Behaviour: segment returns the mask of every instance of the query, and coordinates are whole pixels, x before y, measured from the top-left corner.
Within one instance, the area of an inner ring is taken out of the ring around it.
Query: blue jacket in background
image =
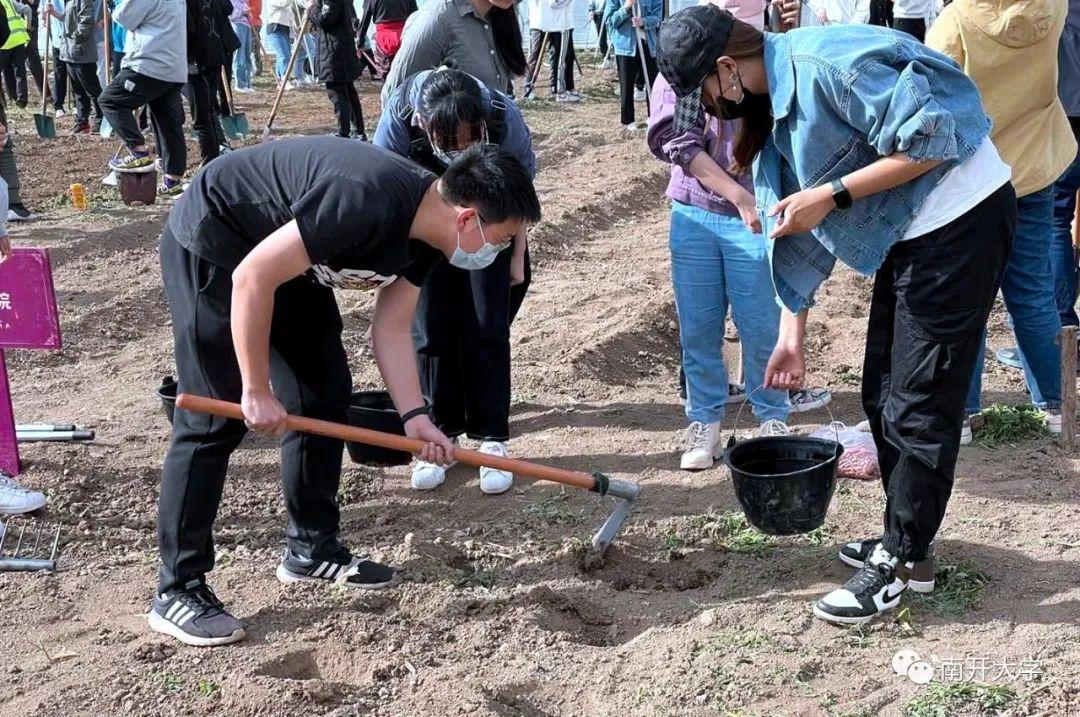
[[[424,81],[433,70],[427,70],[416,74],[411,81],[407,79],[390,97],[385,104],[372,143],[402,156],[409,156],[410,146],[410,123],[415,121],[421,102],[421,92]],[[493,102],[498,102],[503,107],[504,133],[499,146],[514,155],[523,165],[533,178],[536,172],[536,160],[532,147],[531,134],[517,105],[501,91],[491,89],[478,80],[488,113],[493,110]],[[409,90],[409,97],[405,97],[405,90]]]
[[[608,37],[616,55],[631,57],[637,55],[637,40],[636,29],[632,24],[633,12],[625,9],[625,0],[607,0],[603,11],[608,30]],[[655,57],[658,31],[662,18],[663,0],[637,0],[644,23],[645,37],[650,54]]]
[[[1059,42],[1059,95],[1068,117],[1080,117],[1080,0],[1069,0],[1069,8],[1065,26]]]
[[[794,313],[811,306],[816,289],[830,274],[837,258],[867,276],[879,268],[893,245],[901,239],[926,198],[948,170],[970,157],[988,135],[991,125],[974,84],[951,59],[932,50],[903,33],[868,25],[840,25],[797,29],[784,34],[765,34],[764,58],[774,121],[773,133],[754,163],[754,192],[765,236],[773,230],[777,219],[765,215],[781,197],[829,182],[899,151],[916,160],[942,160],[942,164],[913,181],[858,200],[848,210],[834,210],[811,233],[787,236],[768,243],[777,298]]]

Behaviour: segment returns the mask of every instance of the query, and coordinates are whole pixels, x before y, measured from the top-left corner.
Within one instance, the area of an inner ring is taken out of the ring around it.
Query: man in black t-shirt
[[[529,174],[513,155],[479,145],[463,153],[440,179],[405,159],[365,143],[332,138],[307,138],[276,142],[223,155],[201,171],[170,214],[160,245],[163,278],[172,316],[179,391],[242,403],[245,422],[176,410],[172,442],[164,462],[159,508],[160,583],[149,618],[151,628],[191,645],[222,645],[242,639],[246,632],[205,583],[214,561],[212,527],[222,493],[229,457],[249,428],[282,437],[282,481],[288,515],[287,546],[276,574],[282,582],[321,581],[370,588],[389,586],[395,574],[389,567],[354,557],[339,541],[338,489],[343,447],[340,440],[285,431],[286,411],[343,423],[353,384],[341,339],[342,323],[331,287],[378,289],[371,333],[376,361],[409,435],[427,442],[419,457],[440,464],[448,462],[453,445],[429,420],[419,384],[410,327],[421,284],[429,269],[445,256],[457,267],[476,269],[488,265],[524,225],[539,220],[540,208]]]

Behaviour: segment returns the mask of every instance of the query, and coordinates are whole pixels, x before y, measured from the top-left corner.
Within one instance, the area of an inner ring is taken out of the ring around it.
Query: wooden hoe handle
[[[425,445],[424,441],[388,433],[289,414],[285,422],[289,430],[313,434],[400,451],[418,454]],[[597,490],[597,480],[594,476],[581,472],[570,471],[519,460],[484,454],[477,451],[455,448],[452,456],[457,462],[474,467],[487,467],[589,490]],[[245,420],[240,404],[182,393],[177,396],[176,406],[184,410],[240,420]]]

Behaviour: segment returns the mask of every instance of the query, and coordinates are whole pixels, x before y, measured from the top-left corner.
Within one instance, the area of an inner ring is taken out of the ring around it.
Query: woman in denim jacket
[[[860,569],[846,584],[815,603],[814,614],[833,623],[861,623],[897,606],[905,589],[932,590],[932,574],[913,581],[925,565],[951,493],[967,390],[983,331],[999,285],[1016,224],[1016,201],[1008,169],[987,137],[990,125],[976,88],[952,60],[899,33],[868,26],[817,27],[764,35],[713,6],[700,6],[677,12],[660,28],[657,63],[677,95],[676,130],[690,126],[702,106],[720,118],[744,120],[733,151],[739,166],[753,165],[755,196],[764,234],[769,237],[774,289],[783,305],[778,343],[766,369],[765,384],[777,388],[799,388],[806,374],[803,343],[808,309],[818,286],[830,274],[837,258],[864,274],[876,273],[863,370],[863,403],[877,446],[886,495],[885,535],[842,546],[841,559]]]

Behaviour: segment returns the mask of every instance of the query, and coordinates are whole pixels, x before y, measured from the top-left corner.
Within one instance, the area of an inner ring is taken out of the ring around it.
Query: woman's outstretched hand
[[[827,184],[795,193],[781,200],[769,210],[769,217],[779,217],[768,238],[775,239],[788,235],[807,232],[817,227],[821,222],[836,206],[832,194],[832,188]]]
[[[805,380],[805,357],[802,347],[790,346],[783,344],[778,344],[774,350],[766,366],[764,381],[764,387],[783,390],[797,390],[802,388]]]

